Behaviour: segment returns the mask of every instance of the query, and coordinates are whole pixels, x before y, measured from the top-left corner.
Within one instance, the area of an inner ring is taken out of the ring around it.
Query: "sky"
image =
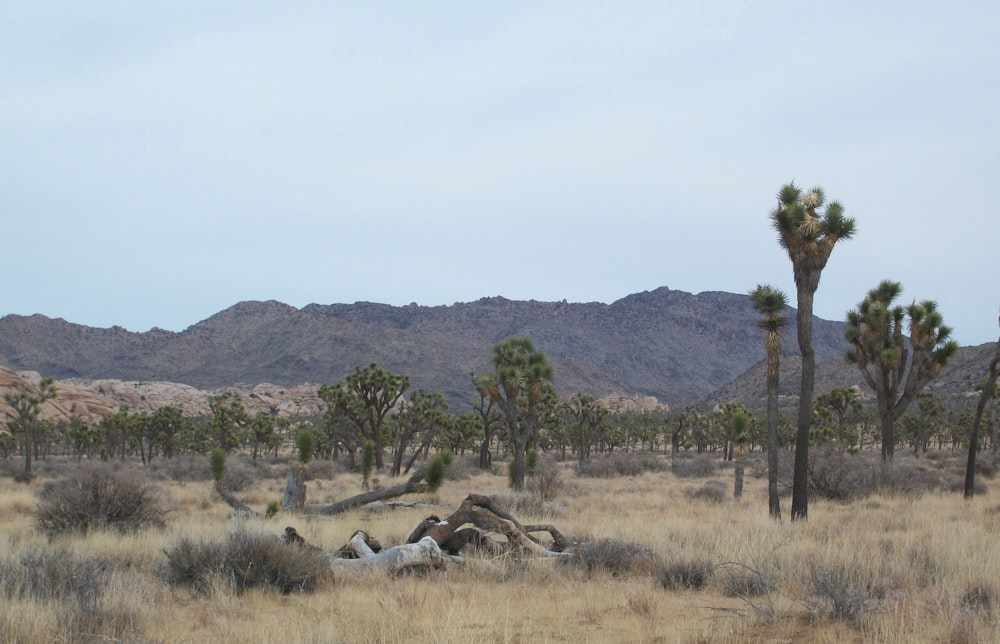
[[[933,299],[962,346],[997,341],[1000,292],[996,278],[1000,218],[988,198],[1000,166],[1000,2],[621,1],[611,2],[143,2],[92,0],[0,3],[0,314],[40,314],[90,326],[180,331],[242,300],[276,300],[296,306],[362,301],[437,306],[495,296],[517,300],[606,302],[663,286],[682,291],[746,293],[759,284],[775,285],[796,301],[791,265],[768,219],[781,185],[820,186],[857,221],[857,235],[835,247],[815,297],[815,315],[838,321],[884,278],[903,283],[902,303]]]

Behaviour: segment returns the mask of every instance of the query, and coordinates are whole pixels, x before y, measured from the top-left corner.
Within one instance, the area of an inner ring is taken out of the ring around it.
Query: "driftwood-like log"
[[[372,556],[382,550],[380,542],[362,530],[357,530],[348,542],[337,551],[337,558],[348,559],[358,559]]]
[[[373,502],[386,500],[407,494],[424,492],[428,490],[427,484],[423,481],[424,475],[424,468],[413,475],[404,483],[388,488],[370,491],[341,501],[325,504],[304,504],[301,509],[303,513],[327,516],[341,513]]]
[[[216,487],[218,491],[227,504],[239,513],[244,515],[258,517],[263,516],[263,514],[254,510],[238,499],[230,492],[220,487]]]
[[[303,506],[305,502],[307,490],[306,481],[308,470],[306,466],[301,464],[291,466],[286,484],[286,488],[281,503],[281,508],[286,511],[293,510],[297,510]]]
[[[371,503],[395,498],[406,494],[426,492],[429,488],[424,480],[425,468],[421,468],[405,482],[395,486],[363,493],[337,502],[325,504],[304,504],[305,485],[303,476],[297,476],[294,469],[289,475],[282,507],[287,510],[295,510],[304,514],[328,516],[338,514]],[[257,517],[264,516],[264,513],[255,511],[226,490],[217,488],[223,499],[235,510],[239,513]],[[301,499],[301,503],[295,501],[291,499]]]
[[[355,533],[351,543],[365,556],[354,559],[331,557],[330,566],[335,575],[352,575],[362,571],[377,571],[391,575],[395,575],[405,570],[416,569],[442,569],[449,563],[461,563],[463,559],[445,554],[433,539],[425,538],[416,543],[401,545],[376,553],[364,545],[364,538]]]
[[[522,525],[487,496],[469,494],[456,511],[443,520],[433,515],[423,520],[411,534],[406,543],[380,552],[380,543],[362,530],[356,531],[348,542],[335,553],[329,553],[330,566],[335,575],[350,575],[362,571],[377,571],[393,575],[409,569],[440,569],[451,563],[463,563],[465,559],[456,555],[468,545],[497,552],[506,549],[517,549],[543,557],[575,557],[574,553],[563,551],[567,540],[551,525]],[[552,539],[552,545],[547,547],[529,534],[534,532],[548,532]],[[486,533],[496,533],[506,538],[506,545],[488,537]]]
[[[550,557],[573,557],[572,553],[564,552],[566,540],[553,526],[547,525],[524,526],[496,504],[491,498],[473,493],[464,500],[456,511],[443,520],[438,521],[436,517],[427,517],[410,536],[408,543],[430,537],[445,551],[455,553],[468,544],[482,545],[483,532],[470,532],[466,525],[471,524],[480,531],[497,533],[505,537],[510,545],[539,556]],[[553,542],[551,547],[547,547],[538,540],[530,536],[530,532],[549,532]]]

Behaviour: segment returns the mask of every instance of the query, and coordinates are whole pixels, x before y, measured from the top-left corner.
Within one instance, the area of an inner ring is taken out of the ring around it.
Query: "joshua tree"
[[[778,401],[781,340],[781,330],[787,323],[787,319],[778,314],[787,306],[787,297],[785,293],[769,285],[758,285],[749,295],[756,310],[765,316],[757,324],[766,331],[765,344],[767,351],[767,431],[769,516],[774,519],[780,519],[780,504],[778,492]]]
[[[884,280],[861,301],[856,309],[848,312],[846,337],[853,349],[846,354],[847,361],[857,365],[867,383],[875,392],[880,425],[883,461],[893,459],[895,442],[895,425],[917,395],[942,369],[959,348],[955,341],[949,340],[951,329],[944,324],[935,302],[928,300],[906,306],[893,306],[893,302],[903,289],[898,282]],[[903,336],[908,317],[909,339]]]
[[[367,368],[356,367],[354,372],[346,377],[345,381],[332,385],[322,385],[318,392],[319,397],[327,403],[330,413],[341,415],[357,429],[363,439],[372,440],[375,445],[376,468],[381,471],[384,467],[383,428],[387,416],[396,408],[410,384],[409,376],[394,374],[372,362]]]
[[[793,182],[784,186],[778,194],[778,205],[770,214],[772,224],[779,235],[779,243],[787,252],[792,264],[797,297],[797,333],[802,362],[793,482],[793,490],[791,515],[793,520],[808,518],[808,454],[815,374],[815,357],[812,341],[813,300],[820,281],[821,274],[837,242],[851,238],[855,234],[856,220],[844,216],[844,208],[838,201],[830,202],[820,215],[825,202],[823,190],[817,187],[804,194]]]
[[[528,443],[534,439],[538,428],[538,405],[543,392],[545,382],[552,379],[553,369],[543,352],[536,350],[529,337],[511,337],[493,347],[494,378],[487,392],[500,408],[514,447],[512,478],[513,487],[517,490],[523,489],[526,466],[526,452]]]
[[[32,468],[32,460],[39,424],[39,416],[42,405],[47,401],[56,397],[56,389],[53,377],[43,377],[38,386],[38,393],[33,393],[23,386],[12,392],[4,393],[4,400],[15,412],[16,418],[10,422],[11,426],[17,428],[24,436],[25,466],[25,476],[31,477],[33,473]]]

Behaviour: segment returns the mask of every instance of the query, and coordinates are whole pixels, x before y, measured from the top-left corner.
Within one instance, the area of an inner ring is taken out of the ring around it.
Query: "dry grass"
[[[331,519],[279,515],[272,519],[237,519],[213,493],[210,481],[159,482],[167,503],[175,507],[165,528],[124,535],[100,531],[48,540],[34,529],[32,516],[44,480],[25,484],[0,479],[0,586],[19,581],[23,562],[101,571],[84,587],[52,586],[52,598],[5,590],[0,602],[0,641],[188,641],[393,642],[397,641],[488,642],[566,641],[705,642],[787,641],[1000,642],[1000,552],[990,547],[1000,526],[1000,496],[988,491],[968,504],[952,492],[877,494],[846,503],[812,499],[808,523],[772,522],[767,517],[766,480],[748,477],[742,502],[731,499],[731,471],[721,468],[711,476],[724,483],[729,494],[720,502],[691,494],[706,481],[650,468],[632,476],[582,477],[565,467],[565,492],[552,502],[519,504],[521,521],[552,523],[571,539],[602,542],[597,554],[614,565],[588,567],[512,558],[474,562],[440,573],[391,579],[373,576],[318,582],[314,591],[286,593],[258,587],[239,592],[219,578],[206,593],[166,581],[164,552],[185,539],[221,542],[234,531],[278,536],[286,525],[294,525],[310,544],[335,550],[359,527],[378,537],[386,547],[400,543],[426,514],[448,514],[468,493],[512,497],[503,477],[480,473],[447,484],[420,507],[378,511],[359,510]],[[329,478],[309,481],[310,501],[332,501],[360,492],[360,476],[329,471]],[[274,475],[254,481],[239,496],[258,509],[282,494],[284,477]],[[636,552],[655,556],[632,566],[621,564]],[[936,460],[935,468],[960,468],[960,462]]]

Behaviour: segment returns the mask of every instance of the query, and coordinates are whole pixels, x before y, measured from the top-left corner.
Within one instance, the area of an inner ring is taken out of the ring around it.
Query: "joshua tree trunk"
[[[996,351],[989,366],[987,379],[983,386],[977,405],[969,438],[969,448],[964,485],[964,498],[971,499],[974,495],[974,488],[976,457],[978,446],[978,438],[979,430],[986,404],[995,393],[997,380],[1000,375],[1000,339],[997,340]]]
[[[813,402],[815,370],[815,356],[812,344],[812,316],[814,287],[811,291],[806,284],[798,284],[797,337],[801,355],[801,379],[793,475],[792,502],[791,515],[793,520],[806,519],[808,511],[808,453]]]
[[[778,490],[779,447],[778,434],[778,403],[779,381],[779,347],[768,347],[767,387],[768,393],[767,402],[768,484],[769,516],[773,519],[780,519],[780,502]]]

